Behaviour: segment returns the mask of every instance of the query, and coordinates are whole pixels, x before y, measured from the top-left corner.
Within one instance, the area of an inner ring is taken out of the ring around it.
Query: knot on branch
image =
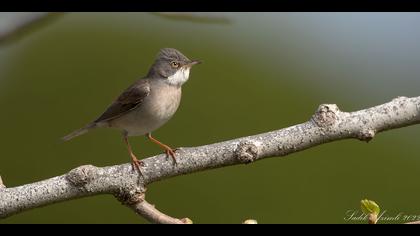
[[[96,167],[92,165],[83,165],[72,170],[66,175],[66,179],[73,185],[77,187],[82,187],[89,183],[96,178],[97,174],[97,167]]]
[[[121,203],[130,206],[139,203],[143,202],[145,199],[145,190],[139,187],[140,188],[136,188],[129,190],[127,190],[121,189],[115,196]]]
[[[259,149],[255,143],[248,141],[243,142],[239,143],[235,151],[235,155],[238,160],[242,163],[248,164],[256,160],[258,156],[259,152]]]
[[[360,131],[357,138],[362,141],[366,141],[367,142],[371,141],[374,137],[376,133],[375,130],[371,129],[362,129],[364,130]]]
[[[318,108],[314,115],[313,114],[312,119],[316,124],[317,126],[322,128],[327,127],[333,126],[338,120],[338,114],[340,111],[337,105],[335,104],[323,104],[318,107]]]

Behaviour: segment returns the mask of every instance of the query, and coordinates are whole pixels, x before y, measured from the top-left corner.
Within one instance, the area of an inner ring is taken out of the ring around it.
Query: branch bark
[[[100,194],[113,194],[123,203],[131,208],[138,214],[155,223],[185,223],[190,222],[188,218],[182,220],[170,217],[160,212],[144,200],[144,195],[148,184],[179,175],[237,164],[244,164],[270,157],[283,156],[310,148],[321,144],[339,140],[353,138],[368,142],[378,133],[384,131],[420,123],[420,97],[398,97],[390,102],[382,105],[354,112],[342,112],[335,104],[324,104],[320,106],[310,120],[304,123],[274,131],[198,147],[182,148],[177,151],[178,164],[174,165],[165,155],[158,155],[144,159],[143,175],[139,176],[137,172],[132,169],[130,164],[125,164],[100,168],[89,165],[82,166],[72,170],[67,174],[42,181],[12,188],[0,188],[0,218],[5,218],[22,211],[58,202]]]

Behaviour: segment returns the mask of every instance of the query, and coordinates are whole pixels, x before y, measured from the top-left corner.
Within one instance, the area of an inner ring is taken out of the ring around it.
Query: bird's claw
[[[137,159],[133,159],[131,165],[132,163],[133,170],[137,170],[141,175],[143,175],[141,170],[142,169],[140,168],[145,166],[144,162],[141,161]]]
[[[174,164],[177,165],[177,161],[175,155],[177,150],[179,150],[179,148],[171,149],[173,148],[169,148],[165,150],[165,152],[168,158],[170,156],[174,160]]]

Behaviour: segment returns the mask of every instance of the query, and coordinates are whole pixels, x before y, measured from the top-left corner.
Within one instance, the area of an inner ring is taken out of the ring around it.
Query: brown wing
[[[135,83],[128,88],[118,97],[116,101],[113,102],[101,116],[93,122],[100,122],[110,120],[118,117],[133,109],[142,103],[143,99],[148,96],[150,92],[150,88],[149,83],[147,79],[140,79]]]

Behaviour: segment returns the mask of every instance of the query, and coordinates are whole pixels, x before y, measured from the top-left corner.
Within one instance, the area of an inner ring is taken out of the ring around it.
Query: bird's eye
[[[173,61],[170,63],[173,68],[178,68],[179,67],[179,63],[174,61]]]

